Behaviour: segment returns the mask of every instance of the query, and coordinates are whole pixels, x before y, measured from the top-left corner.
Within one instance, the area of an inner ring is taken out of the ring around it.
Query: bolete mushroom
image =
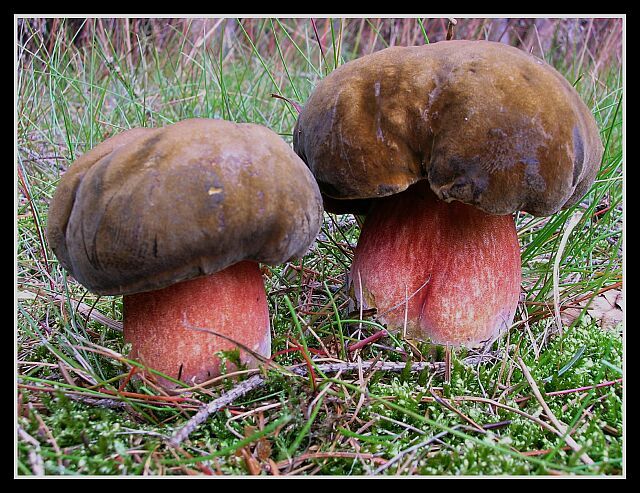
[[[263,126],[210,119],[189,119],[159,129],[135,128],[109,138],[76,160],[62,177],[50,205],[47,233],[49,242],[61,265],[89,290],[102,295],[124,295],[124,339],[132,344],[132,356],[151,368],[188,383],[200,382],[221,372],[217,352],[240,348],[241,361],[251,365],[257,363],[246,348],[266,357],[270,356],[270,321],[264,284],[258,263],[277,264],[303,255],[318,233],[323,218],[322,200],[316,182],[307,167],[279,136]],[[163,386],[172,387],[167,379],[158,379]]]
[[[376,308],[378,318],[392,330],[403,330],[407,337],[445,345],[475,347],[491,342],[512,323],[519,298],[521,278],[520,251],[512,212],[525,211],[535,215],[548,215],[576,203],[588,190],[597,175],[603,150],[595,120],[570,83],[547,63],[516,48],[496,42],[456,40],[412,47],[392,47],[344,64],[319,82],[301,111],[294,132],[294,149],[314,173],[329,212],[366,214],[349,276],[354,297],[365,308]]]

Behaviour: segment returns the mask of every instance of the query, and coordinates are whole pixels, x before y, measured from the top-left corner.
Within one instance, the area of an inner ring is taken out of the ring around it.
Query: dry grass
[[[194,18],[184,19],[108,19],[50,19],[18,19],[19,42],[30,52],[36,52],[42,47],[48,53],[52,53],[57,42],[80,49],[90,47],[97,41],[105,52],[113,52],[128,57],[138,57],[145,54],[139,51],[140,39],[147,39],[160,51],[184,42],[193,47],[215,42],[231,47],[225,55],[242,59],[253,43],[261,56],[267,59],[277,59],[277,44],[269,34],[265,19]],[[456,39],[481,39],[505,42],[545,59],[555,66],[576,65],[576,72],[585,65],[592,65],[596,71],[622,62],[622,18],[584,18],[562,19],[530,18],[458,18],[454,30]],[[293,42],[301,45],[309,39],[311,30],[319,36],[318,48],[325,50],[325,56],[330,56],[332,48],[332,36],[341,38],[340,50],[351,58],[365,55],[389,46],[407,46],[445,40],[449,20],[445,18],[353,18],[333,19],[319,18],[314,20],[315,30],[307,19],[279,19],[280,23],[287,27]],[[282,42],[285,55],[291,55],[293,50],[286,40]]]

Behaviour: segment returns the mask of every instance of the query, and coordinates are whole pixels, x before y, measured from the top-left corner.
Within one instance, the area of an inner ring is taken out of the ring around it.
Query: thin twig
[[[598,384],[569,389],[560,390],[558,391],[546,392],[545,395],[550,396],[555,396],[562,395],[579,392],[582,392],[614,385],[622,383],[623,377],[615,380],[611,381],[602,382]],[[528,396],[525,396],[520,398],[515,399],[515,402],[520,403],[528,400],[532,397]]]
[[[575,452],[580,453],[580,458],[586,465],[593,465],[593,460],[584,452],[581,453],[582,448],[568,433],[567,426],[562,423],[554,414],[544,399],[535,381],[529,371],[528,368],[520,356],[516,357],[524,375],[540,405],[541,405],[545,413],[556,429],[556,432]]]
[[[351,345],[347,347],[347,352],[351,352],[360,349],[369,344],[379,339],[387,336],[388,332],[385,330],[381,330],[366,338],[361,340],[358,342]]]
[[[445,399],[437,395],[433,389],[429,387],[429,391],[434,398],[437,403],[443,406],[456,414],[469,423],[474,427],[480,432],[485,433],[485,431],[482,426],[477,423],[471,418],[467,416],[452,405]]]
[[[94,406],[103,407],[111,409],[122,409],[127,407],[128,403],[124,401],[119,401],[114,399],[110,399],[104,398],[104,399],[81,396],[67,393],[65,396],[71,399],[82,403],[87,405]]]
[[[391,466],[405,455],[436,442],[440,442],[442,443],[440,439],[450,433],[447,429],[419,443],[401,451],[393,458],[385,464],[374,471],[373,474],[378,474]],[[503,421],[482,425],[480,431],[485,432],[489,430],[511,425],[511,420],[505,420]],[[478,431],[478,429],[459,424],[452,427],[452,430],[463,429],[471,432]]]
[[[401,451],[391,459],[381,466],[376,469],[373,473],[375,475],[379,474],[390,467],[401,459],[402,457],[419,449],[424,448],[432,444],[432,443],[440,441],[440,439],[449,434],[448,429],[437,434],[432,436],[427,439],[416,444]],[[461,425],[456,425],[451,428],[455,430],[463,426]]]
[[[323,452],[305,453],[292,459],[294,465],[305,460],[321,459],[344,458],[350,458],[368,460],[374,462],[383,463],[387,460],[383,458],[370,453],[362,453],[343,451],[338,451],[332,452],[326,451],[328,452]],[[290,465],[289,459],[286,459],[275,464],[278,468]]]
[[[372,416],[377,419],[381,419],[390,422],[408,430],[412,431],[421,435],[423,435],[426,433],[424,431],[409,424],[377,413],[373,413]],[[362,433],[359,430],[358,433]]]
[[[256,375],[244,381],[234,388],[208,404],[202,408],[188,421],[186,425],[179,430],[169,439],[168,443],[173,447],[177,447],[184,440],[203,422],[207,419],[209,415],[221,409],[251,391],[267,383],[262,375]]]
[[[23,441],[27,443],[34,448],[28,452],[29,461],[31,465],[33,473],[37,476],[44,476],[44,462],[40,454],[41,447],[39,442],[25,431],[22,427],[19,426],[17,432],[18,430],[18,435]]]
[[[59,468],[64,468],[63,463],[61,458],[62,452],[54,436],[51,431],[42,418],[33,408],[31,403],[28,404],[32,414],[38,422],[39,426],[39,432],[44,431],[48,438],[48,441],[51,445],[56,453],[57,457],[57,463]]]
[[[285,101],[294,107],[298,114],[300,114],[302,110],[302,106],[297,102],[294,100],[278,94],[273,93],[272,92],[271,97],[283,100]]]
[[[530,420],[550,432],[556,434],[557,430],[552,426],[540,419],[527,413],[516,407],[513,407],[499,402],[495,400],[483,397],[467,396],[453,397],[453,400],[457,402],[462,402],[464,401],[485,403],[493,407],[497,407],[521,416]],[[436,401],[431,397],[421,397],[423,402],[432,400]]]

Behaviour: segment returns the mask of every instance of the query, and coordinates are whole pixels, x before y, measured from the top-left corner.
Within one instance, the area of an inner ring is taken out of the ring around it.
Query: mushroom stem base
[[[472,206],[457,202],[447,203],[437,198],[425,180],[399,194],[376,201],[366,218],[356,250],[350,276],[352,294],[365,309],[376,308],[378,320],[386,324],[389,330],[401,332],[406,337],[445,345],[475,347],[491,342],[512,324],[519,297],[521,277],[520,251],[513,217],[490,215]]]
[[[215,274],[181,282],[163,289],[124,296],[124,340],[132,345],[132,357],[146,366],[189,384],[200,383],[221,374],[222,368],[218,352],[238,349],[242,345],[265,357],[270,357],[270,325],[268,307],[262,276],[257,263],[245,260]],[[248,352],[240,348],[240,361],[254,367],[258,361]],[[153,376],[162,385],[168,389],[177,386],[166,379]],[[213,333],[226,336],[240,345],[218,336]]]

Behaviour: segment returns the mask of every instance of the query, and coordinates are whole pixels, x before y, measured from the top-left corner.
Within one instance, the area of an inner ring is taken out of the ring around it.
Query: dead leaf
[[[623,299],[623,295],[621,290],[610,289],[595,297],[591,302],[587,310],[587,314],[599,323],[602,328],[609,329],[614,328],[623,321],[623,312],[624,306]],[[581,314],[588,301],[588,300],[581,301],[583,302],[562,307],[561,314],[561,319],[564,325],[571,325]]]
[[[587,311],[590,316],[599,321],[602,327],[606,329],[613,329],[623,321],[623,298],[622,291],[618,290],[609,290],[593,299]]]
[[[609,290],[604,293],[604,296],[607,300],[613,306],[617,306],[623,310],[623,293],[619,290]]]
[[[566,326],[570,326],[574,322],[576,318],[578,318],[582,312],[583,307],[569,306],[571,307],[563,307],[561,311],[561,319],[562,323]]]

